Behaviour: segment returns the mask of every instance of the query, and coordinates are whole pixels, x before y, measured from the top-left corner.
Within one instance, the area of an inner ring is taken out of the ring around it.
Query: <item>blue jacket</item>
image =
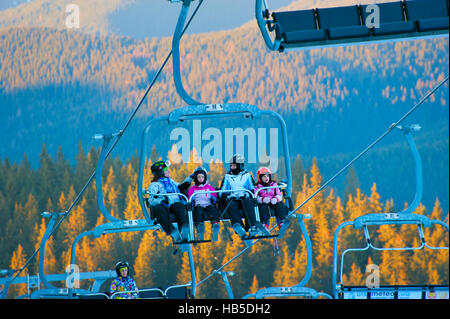
[[[151,183],[148,188],[148,192],[150,193],[148,201],[150,206],[154,206],[162,203],[162,202],[166,197],[168,200],[168,206],[169,206],[176,202],[184,202],[184,197],[174,195],[170,196],[164,196],[152,195],[155,194],[168,194],[165,187],[163,182],[159,178],[159,180]],[[170,178],[166,178],[171,185],[174,191],[172,192],[180,193],[178,186],[182,185],[179,184]],[[190,176],[182,183],[192,183],[192,178]]]

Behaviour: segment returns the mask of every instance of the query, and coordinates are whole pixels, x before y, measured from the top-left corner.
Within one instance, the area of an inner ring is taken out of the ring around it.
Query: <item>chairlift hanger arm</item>
[[[413,126],[405,126],[400,128],[403,132],[406,138],[412,154],[415,162],[416,182],[416,191],[415,196],[411,204],[404,210],[400,213],[410,213],[414,212],[419,205],[421,201],[423,192],[423,184],[422,167],[422,163],[420,155],[415,144],[414,140],[411,135],[411,131],[414,129]]]
[[[170,113],[168,119],[169,123],[176,123],[188,119],[197,119],[218,117],[243,116],[247,118],[255,119],[264,116],[274,117],[278,122],[281,129],[282,136],[281,136],[284,152],[284,160],[286,172],[287,183],[286,192],[288,197],[291,197],[292,187],[292,181],[290,157],[287,128],[284,119],[276,112],[269,110],[262,110],[252,105],[240,103],[230,103],[228,104],[189,105],[183,108],[177,109]]]
[[[173,71],[174,83],[177,91],[181,98],[188,104],[192,105],[203,104],[191,98],[185,90],[181,79],[180,54],[179,45],[180,47],[180,41],[185,23],[190,4],[191,4],[192,0],[183,0],[182,6],[174,33],[172,41],[172,51]],[[200,0],[199,7],[203,1],[204,0]]]
[[[111,222],[116,221],[121,220],[111,215],[107,209],[104,204],[103,192],[102,181],[102,176],[103,166],[106,158],[110,151],[109,146],[111,140],[117,135],[117,139],[120,138],[121,134],[115,135],[101,135],[101,136],[103,139],[103,143],[100,155],[97,163],[96,172],[95,170],[96,176],[96,185],[97,203],[101,212],[107,220]],[[99,138],[100,135],[95,135]]]
[[[227,104],[190,105],[174,110],[168,115],[152,119],[143,131],[141,139],[140,158],[138,181],[138,186],[137,188],[139,201],[143,214],[148,222],[152,222],[147,210],[143,196],[145,193],[143,186],[143,180],[147,150],[150,144],[148,142],[151,127],[156,123],[162,123],[175,124],[188,119],[196,119],[205,117],[209,118],[214,117],[222,118],[224,117],[241,115],[251,119],[266,116],[271,116],[277,119],[281,127],[283,147],[285,153],[284,156],[287,178],[287,183],[286,192],[289,198],[292,188],[292,183],[289,148],[288,144],[286,123],[278,113],[268,110],[261,110],[255,106],[241,103],[231,103]]]
[[[56,288],[56,287],[49,283],[49,282],[46,277],[44,269],[45,255],[45,250],[47,242],[51,235],[55,226],[55,224],[57,220],[60,216],[64,216],[64,213],[58,213],[54,212],[50,214],[50,220],[48,224],[45,232],[40,244],[39,249],[40,250],[39,257],[39,275],[43,283],[46,288]]]
[[[249,193],[251,198],[252,197],[253,199],[254,195],[253,192],[247,189],[243,188],[238,188],[240,189],[226,190],[216,190],[212,191],[208,190],[196,191],[189,197],[188,201],[191,202],[195,197],[196,196],[202,194],[211,194],[216,193],[214,194],[228,193],[239,192],[237,193],[244,192]]]

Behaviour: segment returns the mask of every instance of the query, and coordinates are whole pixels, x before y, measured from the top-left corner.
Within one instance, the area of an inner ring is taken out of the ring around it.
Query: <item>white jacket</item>
[[[232,190],[245,189],[253,192],[254,187],[254,183],[252,175],[248,171],[244,170],[235,175],[230,173],[225,174],[221,188],[221,190]],[[236,198],[240,197],[249,196],[248,192],[242,191],[238,192],[231,192],[226,198]]]

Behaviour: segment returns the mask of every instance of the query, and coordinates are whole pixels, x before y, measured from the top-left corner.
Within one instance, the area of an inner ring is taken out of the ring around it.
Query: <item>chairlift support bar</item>
[[[115,278],[116,274],[115,270],[106,270],[108,271],[85,272],[81,272],[76,275],[79,276],[79,280],[93,279],[95,280],[90,291],[92,293],[96,293],[100,291],[101,286],[106,280],[110,278]],[[65,281],[67,277],[67,274],[47,274],[46,278],[48,282],[55,281]],[[14,284],[22,284],[27,283],[27,275],[22,277],[17,277],[14,282]],[[7,278],[0,278],[0,285],[7,283]],[[41,289],[49,291],[54,289]],[[56,290],[60,290],[57,287]],[[5,295],[6,298],[6,292]]]
[[[175,244],[185,244],[205,242],[210,242],[210,240],[204,241],[196,241],[194,234],[194,226],[193,215],[192,211],[193,205],[192,204],[195,196],[203,194],[222,193],[242,192],[246,192],[251,199],[255,200],[258,193],[262,190],[266,189],[279,188],[284,188],[288,185],[283,183],[281,185],[275,186],[270,186],[264,187],[260,189],[259,188],[255,195],[253,192],[246,189],[225,190],[205,191],[197,191],[188,198],[182,193],[156,194],[153,194],[143,189],[144,194],[151,196],[159,196],[166,197],[175,196],[179,196],[183,197],[188,205],[189,209],[187,209],[188,214],[189,228],[189,238],[188,242],[178,242]],[[256,221],[260,222],[259,210],[257,205],[255,205],[255,209]],[[260,236],[253,238],[251,237],[246,239],[268,238],[272,238],[278,235],[271,235],[269,236]],[[158,225],[154,227],[159,227]]]
[[[232,274],[228,273],[230,272],[217,272],[217,274],[221,275],[222,278],[228,295],[229,297],[229,299],[234,299],[234,295],[232,291],[231,286],[230,284],[227,276]],[[233,274],[234,276],[234,273]]]
[[[30,297],[32,299],[74,299],[73,291],[74,292],[75,291],[79,294],[92,294],[92,291],[87,290],[83,289],[79,289],[59,288],[50,288],[48,289],[43,289],[37,290],[32,293]]]
[[[90,290],[81,289],[77,288],[67,288],[68,296],[72,297],[77,294],[89,292],[89,294],[103,294],[99,292],[103,283],[107,280],[116,276],[116,273],[113,269],[108,271],[86,272],[81,272],[76,275],[79,276],[79,280],[93,279],[95,280]],[[67,274],[53,274],[51,275],[47,275],[47,281],[65,281],[67,277]],[[55,289],[43,289],[43,291],[61,291],[57,288]],[[36,295],[31,294],[31,298],[36,297]]]

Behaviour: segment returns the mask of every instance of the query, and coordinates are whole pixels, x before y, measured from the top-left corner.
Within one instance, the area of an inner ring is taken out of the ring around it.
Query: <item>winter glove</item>
[[[273,197],[273,199],[272,197],[270,201],[272,205],[276,205],[278,201],[276,197]]]
[[[260,204],[264,203],[263,202],[263,198],[258,196],[257,198],[257,202]]]
[[[180,191],[183,192],[183,190],[186,190],[187,191],[190,186],[191,182],[186,180],[178,186]]]
[[[168,197],[165,197],[161,202],[161,204],[167,207],[169,207],[169,202]]]
[[[271,202],[271,201],[270,197],[264,197],[263,199],[263,203],[268,204]]]

